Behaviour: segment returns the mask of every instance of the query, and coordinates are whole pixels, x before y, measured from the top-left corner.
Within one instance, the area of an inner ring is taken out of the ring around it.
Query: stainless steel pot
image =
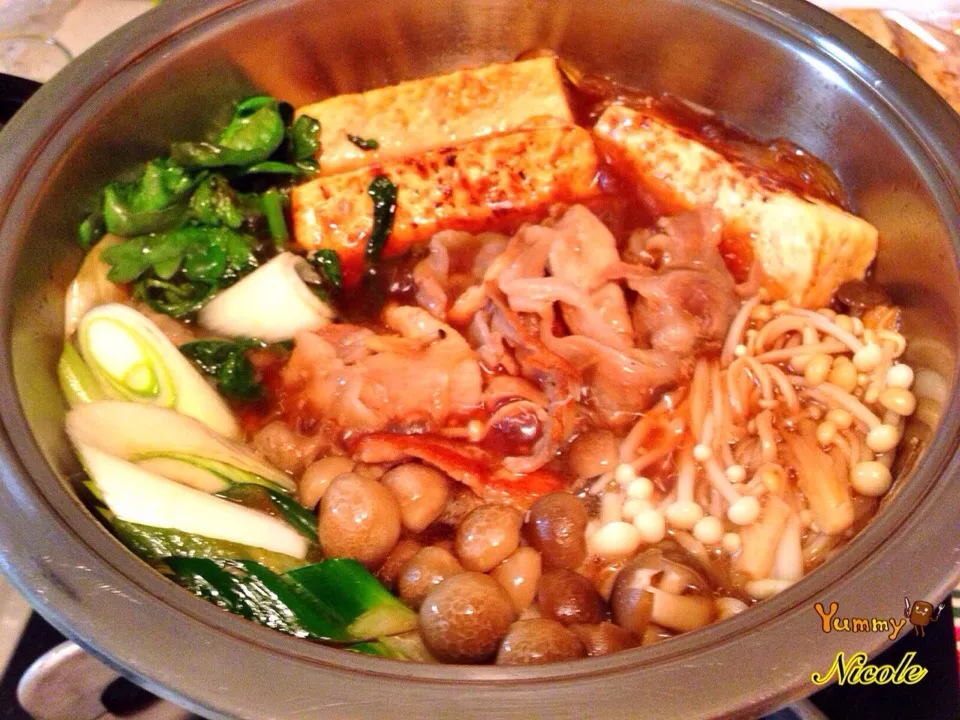
[[[956,483],[960,394],[956,385],[960,324],[960,120],[914,74],[858,33],[800,0],[522,0],[273,0],[187,0],[163,5],[96,46],[36,94],[0,138],[0,444],[0,565],[38,610],[64,632],[151,689],[211,717],[284,718],[657,716],[682,718],[759,713],[811,691],[810,672],[827,670],[837,652],[877,651],[886,643],[883,634],[822,633],[814,602],[837,602],[846,617],[898,617],[903,597],[942,598],[960,570],[960,483]],[[912,362],[924,372],[922,415],[938,429],[913,428],[924,449],[909,462],[894,497],[871,525],[837,557],[787,592],[734,619],[656,646],[593,660],[531,668],[415,666],[339,652],[256,627],[192,597],[148,569],[111,537],[75,498],[67,478],[77,467],[62,432],[63,407],[53,369],[62,338],[61,295],[81,256],[72,239],[85,202],[118,170],[163,151],[170,140],[195,136],[237,96],[258,89],[296,102],[515,56],[537,47],[551,47],[582,68],[652,91],[666,90],[714,109],[758,137],[788,136],[831,163],[849,188],[859,211],[883,230],[880,276],[907,310],[907,331],[914,337]]]

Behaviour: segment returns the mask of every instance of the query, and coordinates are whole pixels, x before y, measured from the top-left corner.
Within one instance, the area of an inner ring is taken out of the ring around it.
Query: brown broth
[[[579,124],[591,129],[605,109],[614,102],[651,111],[693,139],[703,143],[737,165],[740,170],[756,178],[769,188],[790,190],[802,196],[822,200],[849,209],[848,199],[838,178],[826,164],[796,144],[781,138],[766,141],[758,140],[712,113],[668,94],[653,96],[620,84],[601,76],[583,74],[569,64],[559,61],[567,83],[568,95],[575,120]]]

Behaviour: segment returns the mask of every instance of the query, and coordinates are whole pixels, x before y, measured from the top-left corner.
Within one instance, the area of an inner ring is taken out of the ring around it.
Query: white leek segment
[[[67,340],[57,366],[58,379],[65,398],[71,407],[76,407],[103,399],[103,394],[99,382],[90,370],[71,341]]]
[[[266,514],[176,483],[93,447],[75,441],[77,451],[103,502],[120,520],[156,528],[173,529],[210,538],[252,546],[302,559],[306,557],[308,546],[307,540],[287,524]]]
[[[197,317],[201,326],[218,334],[230,337],[253,337],[269,342],[278,342],[292,339],[299,331],[319,329],[330,323],[334,312],[308,288],[303,278],[316,274],[303,258],[291,253],[282,253],[240,281],[219,294],[202,308]]]
[[[69,338],[76,330],[81,320],[88,311],[97,306],[126,300],[128,294],[125,288],[108,280],[106,276],[111,267],[101,259],[102,251],[121,243],[123,239],[113,235],[106,235],[86,255],[75,278],[67,290],[65,297],[65,337]]]
[[[201,422],[169,409],[115,401],[105,401],[73,408],[66,416],[67,433],[75,445],[94,448],[177,482],[208,493],[222,492],[235,483],[254,483],[289,492],[296,490],[296,484],[288,475],[264,462],[241,445],[218,435]]]
[[[130,307],[115,303],[94,308],[83,317],[78,328],[78,341],[83,358],[108,397],[159,407],[171,408],[197,419],[222,435],[233,438],[241,437],[240,428],[230,408],[200,373],[152,321]]]

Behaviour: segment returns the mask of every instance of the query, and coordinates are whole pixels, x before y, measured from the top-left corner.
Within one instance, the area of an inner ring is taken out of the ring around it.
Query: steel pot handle
[[[102,697],[109,685],[119,678],[119,674],[85,652],[76,644],[68,641],[60,644],[43,655],[30,666],[19,682],[17,692],[19,703],[35,720],[120,720],[103,705]],[[124,720],[189,720],[197,717],[170,703],[158,700],[143,709],[123,716]]]

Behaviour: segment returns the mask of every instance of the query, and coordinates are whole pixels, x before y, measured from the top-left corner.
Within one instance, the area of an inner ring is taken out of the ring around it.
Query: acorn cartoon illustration
[[[945,605],[943,602],[935,609],[933,604],[925,601],[915,601],[912,605],[909,599],[905,597],[905,606],[904,617],[908,618],[914,628],[914,633],[922,637],[926,635],[924,629],[929,623],[937,621]]]

